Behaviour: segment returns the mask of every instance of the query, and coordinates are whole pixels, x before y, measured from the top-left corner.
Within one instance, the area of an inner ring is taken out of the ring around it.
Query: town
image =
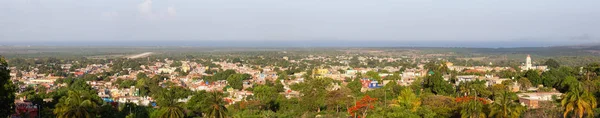
[[[577,88],[585,89],[586,95],[598,88],[597,72],[598,66],[593,64],[580,67],[561,66],[555,59],[537,60],[528,54],[523,54],[511,64],[496,65],[492,62],[476,61],[470,58],[471,64],[465,59],[451,59],[445,54],[414,54],[414,50],[398,55],[391,55],[381,50],[344,50],[331,53],[319,53],[313,54],[300,51],[277,51],[255,52],[235,52],[216,55],[188,55],[174,56],[150,52],[110,58],[60,58],[52,57],[30,58],[7,58],[10,79],[16,87],[15,110],[13,117],[146,117],[340,117],[457,117],[461,116],[506,117],[560,117],[564,115],[590,116],[595,113],[589,111],[569,114],[569,108],[565,111],[561,102],[567,93]],[[497,108],[508,107],[512,110],[508,113]],[[90,102],[88,106],[80,106],[84,102]],[[595,108],[595,99],[590,104]]]

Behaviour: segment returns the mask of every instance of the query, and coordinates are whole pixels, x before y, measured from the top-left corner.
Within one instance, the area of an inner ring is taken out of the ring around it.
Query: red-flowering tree
[[[462,97],[458,97],[454,100],[458,103],[465,102],[468,102],[472,100],[475,100],[476,98],[472,96],[466,96]],[[483,98],[477,98],[477,101],[479,101],[484,104],[488,104],[489,102],[489,101]]]
[[[378,98],[373,98],[367,95],[360,99],[362,100],[356,102],[356,104],[352,107],[348,109],[349,114],[350,114],[354,117],[359,117],[357,118],[366,117],[368,109],[374,109],[374,103],[377,99]],[[355,116],[357,112],[363,115]]]

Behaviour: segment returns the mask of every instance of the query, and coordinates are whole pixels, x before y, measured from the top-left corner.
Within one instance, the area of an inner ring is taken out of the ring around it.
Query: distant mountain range
[[[571,44],[574,42],[554,42],[550,41],[546,42],[540,41],[527,41],[529,40],[521,41],[450,41],[446,40],[434,41],[400,41],[378,40],[298,40],[282,41],[260,40],[245,40],[235,41],[227,40],[223,41],[215,40],[204,40],[198,41],[182,40],[160,41],[129,41],[126,40],[122,41],[55,41],[23,42],[4,42],[0,45],[11,46],[19,45],[20,46],[179,46],[202,47],[280,47],[435,47],[458,48],[505,48],[528,47],[565,47],[559,45]],[[567,47],[580,46],[578,45],[570,45]]]

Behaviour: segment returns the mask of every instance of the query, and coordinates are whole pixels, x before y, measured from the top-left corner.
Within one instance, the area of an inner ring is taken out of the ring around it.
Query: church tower
[[[530,55],[528,54],[526,58],[526,69],[531,69],[532,68],[532,64]]]

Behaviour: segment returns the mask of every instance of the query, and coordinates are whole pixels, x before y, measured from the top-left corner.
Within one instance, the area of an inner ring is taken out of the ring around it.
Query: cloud
[[[151,15],[153,14],[152,9],[152,1],[150,0],[145,0],[145,1],[139,4],[138,5],[138,11],[142,14],[147,15]]]
[[[170,16],[175,16],[177,13],[175,7],[171,6],[170,5],[167,9],[167,14]]]
[[[154,11],[153,8],[153,1],[151,0],[144,0],[142,3],[138,4],[138,12],[145,17],[151,19],[155,19],[157,18],[162,19],[174,16],[176,16],[177,12],[175,7],[171,6],[167,7],[166,10],[163,10],[163,8],[159,8],[162,9],[158,11]]]

